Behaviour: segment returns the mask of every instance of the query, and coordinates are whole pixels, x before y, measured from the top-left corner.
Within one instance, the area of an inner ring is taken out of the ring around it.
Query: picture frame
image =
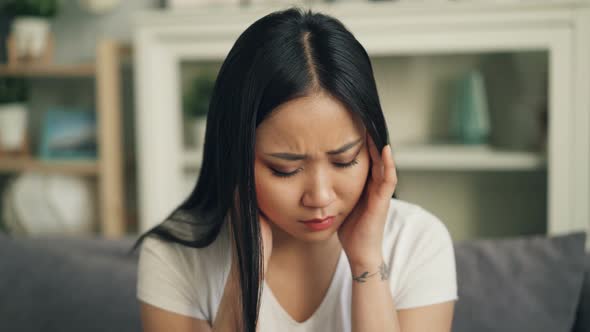
[[[97,159],[97,125],[95,112],[91,109],[79,108],[68,109],[64,108],[51,108],[44,113],[40,146],[40,158],[45,160],[58,159]]]

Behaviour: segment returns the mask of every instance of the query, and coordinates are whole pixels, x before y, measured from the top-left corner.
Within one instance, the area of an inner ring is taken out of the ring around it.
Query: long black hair
[[[210,100],[201,171],[195,187],[187,199],[181,204],[160,224],[143,234],[135,244],[134,249],[148,236],[154,236],[195,248],[207,247],[216,239],[224,222],[228,220],[233,230],[233,243],[237,251],[243,320],[243,332],[254,332],[257,324],[263,271],[262,243],[259,226],[254,174],[254,155],[255,133],[257,126],[278,106],[290,100],[318,92],[325,92],[342,102],[350,112],[359,116],[380,152],[388,142],[388,131],[380,103],[370,60],[365,49],[340,21],[327,15],[293,7],[266,15],[255,22],[240,35],[220,68]]]

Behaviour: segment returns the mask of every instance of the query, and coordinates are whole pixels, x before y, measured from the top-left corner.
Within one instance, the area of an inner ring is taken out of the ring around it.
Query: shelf
[[[541,153],[500,150],[488,145],[475,145],[433,144],[431,145],[418,145],[394,147],[393,154],[396,162],[396,166],[400,169],[419,170],[467,170],[482,171],[486,170],[495,171],[528,171],[541,170],[546,168],[547,161],[545,156]]]
[[[40,66],[22,66],[8,65],[4,64],[0,65],[0,76],[49,77],[91,77],[95,75],[96,69],[95,65],[92,62],[87,64],[61,65],[56,64],[47,66],[46,65]]]
[[[96,142],[100,152],[96,159],[75,159],[41,160],[29,155],[19,156],[12,154],[0,154],[0,174],[12,175],[27,171],[91,177],[96,184],[96,205],[99,225],[96,230],[105,238],[119,238],[126,235],[127,229],[126,180],[124,176],[123,137],[123,118],[121,110],[123,106],[123,94],[126,88],[122,86],[121,68],[123,60],[131,61],[132,50],[131,45],[108,39],[100,39],[96,45],[96,54],[94,58],[85,63],[24,65],[20,64],[0,64],[0,77],[60,78],[91,79],[94,83],[92,99],[96,111],[97,129]],[[53,91],[45,93],[35,94],[35,98],[41,96],[40,105],[56,102],[48,97]],[[62,96],[61,91],[55,100],[59,100]]]
[[[500,150],[487,145],[477,145],[473,146],[446,144],[432,144],[430,145],[418,145],[394,147],[393,153],[397,168],[404,170],[444,170],[448,171],[461,170],[467,170],[482,171],[486,170],[497,171],[527,171],[542,170],[546,168],[546,157],[540,153],[530,152],[521,152]],[[183,155],[184,167],[190,170],[198,169],[202,162],[202,149],[187,149]]]
[[[5,158],[0,160],[0,173],[9,173],[27,171],[35,171],[45,173],[62,173],[80,175],[94,175],[98,174],[98,164],[95,160],[49,161],[43,161],[25,157],[17,158]]]

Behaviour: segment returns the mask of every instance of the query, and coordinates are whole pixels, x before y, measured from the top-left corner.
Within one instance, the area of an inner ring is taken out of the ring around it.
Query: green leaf
[[[48,18],[56,16],[56,15],[61,4],[61,0],[12,0],[8,1],[4,1],[4,3],[1,7],[2,12],[15,17],[20,16],[28,16],[43,17]]]
[[[190,88],[184,97],[183,104],[184,113],[189,117],[200,117],[204,116],[208,113],[211,96],[213,92],[215,83],[215,77],[211,72],[206,72],[199,75],[192,80]]]

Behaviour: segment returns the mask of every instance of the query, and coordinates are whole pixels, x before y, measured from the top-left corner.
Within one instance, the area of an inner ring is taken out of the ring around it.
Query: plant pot
[[[14,40],[17,57],[22,58],[38,58],[42,56],[48,44],[48,38],[50,31],[50,20],[46,18],[36,17],[26,17],[24,16],[15,18],[12,24],[12,33]]]
[[[0,150],[5,151],[18,151],[23,147],[26,136],[28,108],[26,104],[22,103],[12,103],[10,104],[4,104],[0,105]]]

